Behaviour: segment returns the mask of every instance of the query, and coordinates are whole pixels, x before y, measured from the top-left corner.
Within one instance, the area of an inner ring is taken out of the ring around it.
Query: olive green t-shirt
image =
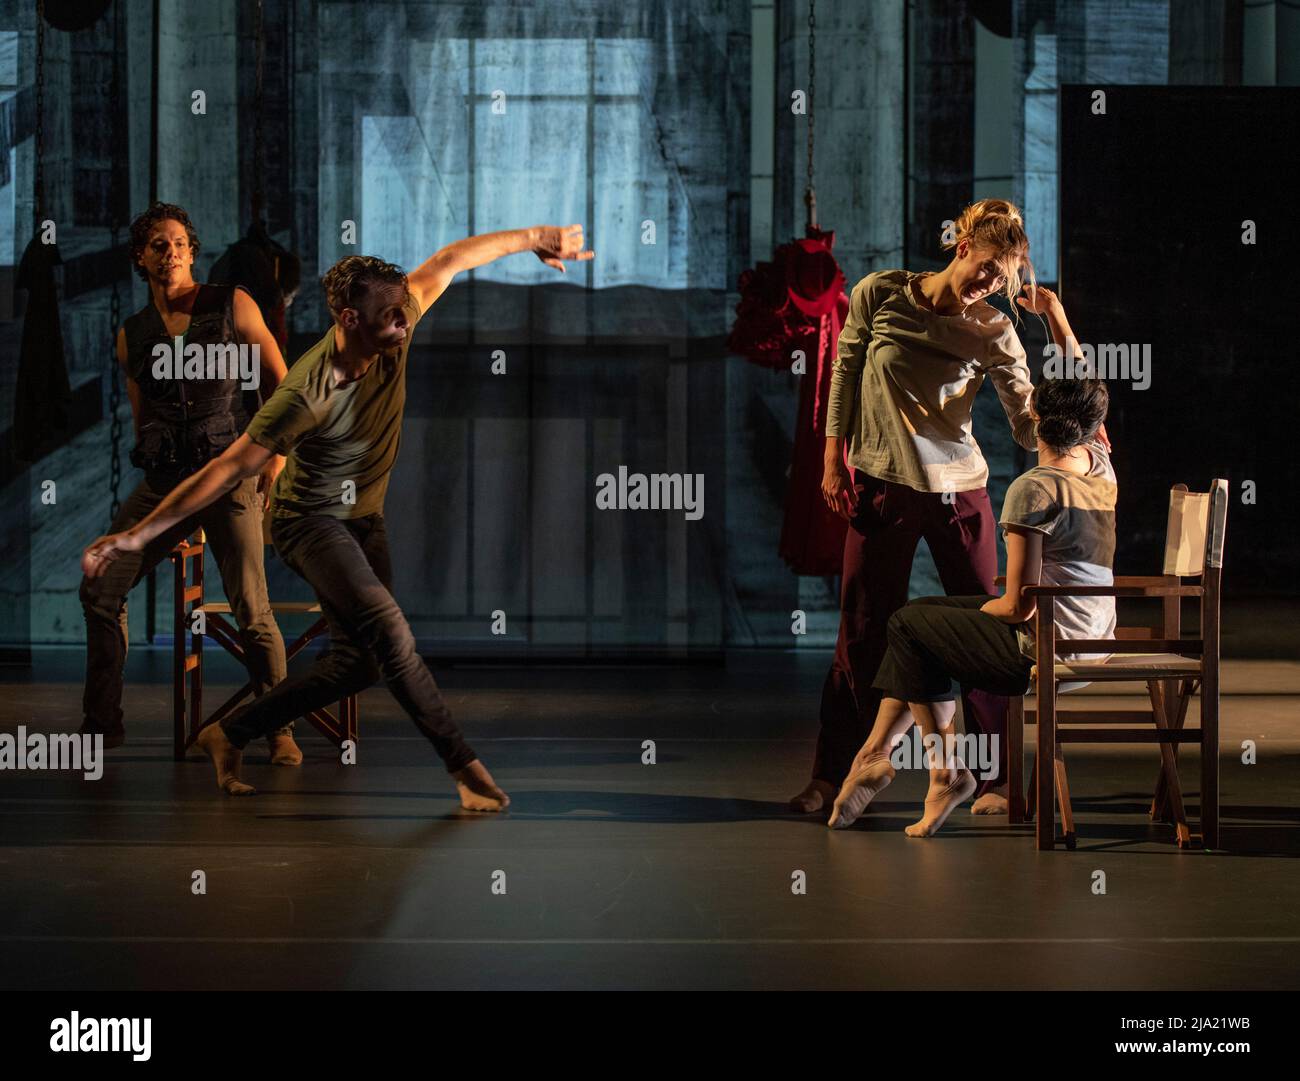
[[[379,355],[360,379],[338,387],[332,369],[335,352],[334,327],[295,363],[273,394],[255,416],[245,432],[253,442],[288,458],[273,489],[271,514],[276,518],[321,515],[350,519],[382,512],[390,474],[398,454],[404,405],[407,356],[421,309],[413,298],[407,302],[408,333],[401,346]]]

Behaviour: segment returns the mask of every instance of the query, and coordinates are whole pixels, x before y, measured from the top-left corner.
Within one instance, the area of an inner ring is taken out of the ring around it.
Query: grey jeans
[[[464,767],[478,758],[455,724],[432,675],[416,649],[414,636],[392,593],[392,572],[383,515],[375,514],[359,518],[342,520],[322,515],[274,518],[271,526],[274,543],[283,560],[312,585],[330,629],[330,644],[307,673],[286,680],[258,699],[243,706],[221,723],[233,745],[240,747],[288,720],[367,688],[382,677],[395,698],[434,747],[449,773]]]
[[[83,710],[88,725],[107,731],[122,728],[123,671],[127,650],[127,594],[183,539],[201,525],[216,558],[227,597],[244,646],[248,672],[255,694],[261,695],[286,677],[285,647],[269,603],[265,574],[261,500],[256,477],[248,478],[206,508],[158,536],[139,552],[127,553],[110,563],[102,577],[82,579],[79,593],[87,626],[87,658]],[[110,528],[113,533],[124,531],[147,516],[178,482],[167,483],[147,476],[127,498]]]

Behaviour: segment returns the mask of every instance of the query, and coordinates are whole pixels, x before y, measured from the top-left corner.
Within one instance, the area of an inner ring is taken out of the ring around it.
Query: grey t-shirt
[[[1032,384],[1024,348],[1009,317],[982,300],[955,315],[940,315],[922,307],[912,292],[925,275],[897,269],[869,273],[852,289],[848,316],[839,338],[829,394],[826,435],[846,438],[848,463],[878,478],[904,484],[920,492],[969,491],[985,486],[989,469],[972,432],[972,406],[986,376],[993,382],[1017,442],[1030,451],[1037,446],[1029,406]]]
[[[1094,441],[1085,445],[1093,460],[1087,475],[1077,475],[1056,467],[1035,466],[1012,482],[1007,491],[1000,523],[1004,527],[1013,525],[1043,534],[1041,585],[1112,585],[1115,542],[1116,477],[1104,446]],[[1056,597],[1055,622],[1057,639],[1082,638],[1098,639],[1113,638],[1116,624],[1115,605],[1113,597]],[[1018,630],[1021,651],[1031,657],[1037,655],[1031,623]],[[1109,654],[1068,654],[1057,650],[1062,660],[1101,661]]]

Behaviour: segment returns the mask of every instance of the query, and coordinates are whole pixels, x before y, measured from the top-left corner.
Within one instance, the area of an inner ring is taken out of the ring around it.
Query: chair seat
[[[1201,671],[1201,659],[1196,657],[1187,657],[1170,653],[1115,653],[1104,660],[1096,661],[1056,662],[1055,674],[1058,679],[1080,679],[1092,681],[1119,681],[1176,678],[1199,675]],[[1037,678],[1037,666],[1033,666],[1033,678]]]
[[[271,602],[270,607],[273,613],[283,613],[287,614],[320,612],[320,603],[308,602]],[[231,606],[225,602],[208,602],[201,605],[202,610],[213,613],[231,613]]]

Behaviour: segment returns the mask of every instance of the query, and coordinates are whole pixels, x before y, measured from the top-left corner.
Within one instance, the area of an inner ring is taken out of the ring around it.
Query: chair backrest
[[[1215,479],[1206,493],[1190,493],[1182,483],[1171,488],[1163,573],[1187,577],[1201,576],[1206,568],[1222,568],[1228,495],[1227,479]]]

